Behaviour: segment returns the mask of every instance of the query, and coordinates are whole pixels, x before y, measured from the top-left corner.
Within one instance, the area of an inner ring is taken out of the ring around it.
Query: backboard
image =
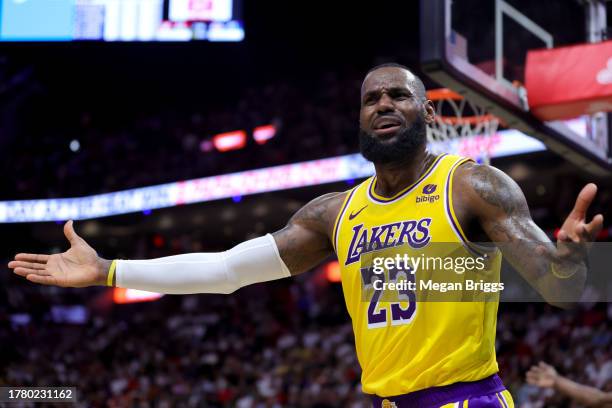
[[[599,174],[612,174],[612,162],[610,148],[608,114],[599,114],[573,119],[573,123],[582,120],[587,131],[581,134],[564,121],[543,122],[529,111],[528,98],[523,87],[527,52],[534,49],[549,48],[600,40],[605,37],[606,19],[606,7],[602,0],[420,0],[420,13],[421,69],[433,80],[483,107],[490,113],[498,117],[509,127],[541,140],[548,148],[587,170]]]

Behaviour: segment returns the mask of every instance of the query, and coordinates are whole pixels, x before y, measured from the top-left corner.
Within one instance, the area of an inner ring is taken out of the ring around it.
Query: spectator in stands
[[[588,407],[612,407],[612,392],[608,392],[602,391],[596,388],[580,384],[558,374],[554,367],[543,362],[531,367],[526,376],[528,383],[543,388],[550,388],[562,394],[567,396],[573,400]],[[605,372],[601,376],[602,379],[607,378],[608,385],[612,385],[612,362],[608,360],[605,364]]]

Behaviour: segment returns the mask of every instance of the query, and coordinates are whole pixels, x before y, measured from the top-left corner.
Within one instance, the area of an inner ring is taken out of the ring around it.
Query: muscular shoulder
[[[453,183],[453,200],[455,204],[463,213],[481,218],[500,213],[511,215],[529,214],[524,195],[520,188],[515,181],[502,171],[494,167],[469,162],[460,166],[455,172]]]
[[[337,215],[348,192],[336,192],[325,194],[314,199],[302,207],[291,219],[289,223],[294,223],[302,225],[326,235],[330,235],[332,229]]]
[[[347,193],[330,193],[319,197],[306,204],[294,215],[283,229],[273,234],[279,250],[279,254],[293,275],[298,274],[310,269],[334,252],[331,239],[333,224]]]

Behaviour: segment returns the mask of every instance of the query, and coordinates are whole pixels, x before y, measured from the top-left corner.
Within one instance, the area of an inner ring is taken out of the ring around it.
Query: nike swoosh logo
[[[365,205],[364,207],[359,210],[355,213],[352,212],[349,216],[349,220],[352,220],[360,214],[368,205]]]

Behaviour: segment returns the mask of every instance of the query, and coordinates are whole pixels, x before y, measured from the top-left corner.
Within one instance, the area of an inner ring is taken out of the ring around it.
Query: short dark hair
[[[415,91],[418,97],[423,101],[427,100],[425,86],[420,77],[415,74],[406,66],[398,63],[392,62],[386,62],[388,63],[379,64],[368,70],[364,78],[368,76],[372,72],[379,69],[384,68],[391,67],[403,69],[409,72],[413,75],[414,79],[413,83],[415,87]]]

